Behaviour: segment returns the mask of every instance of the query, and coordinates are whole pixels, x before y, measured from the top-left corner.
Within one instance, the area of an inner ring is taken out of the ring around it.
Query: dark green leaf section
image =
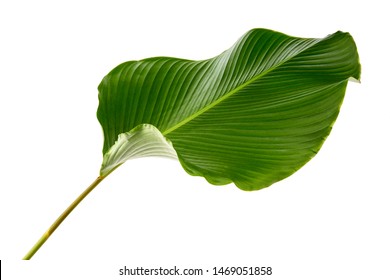
[[[116,148],[115,143],[121,133],[126,133],[141,124],[151,124],[171,141],[179,159],[186,171],[191,174],[203,176],[213,184],[225,184],[233,182],[241,189],[252,190],[263,188],[292,174],[315,155],[328,135],[337,116],[344,96],[348,78],[360,79],[360,65],[355,43],[348,33],[337,32],[323,39],[307,39],[292,37],[271,30],[255,29],[247,33],[231,48],[220,55],[208,60],[194,61],[163,57],[159,57],[123,63],[110,72],[103,80],[99,87],[99,99],[98,118],[103,128],[105,139],[103,153]],[[107,165],[115,166],[105,160],[101,168],[107,170]],[[121,157],[126,160],[133,157]]]

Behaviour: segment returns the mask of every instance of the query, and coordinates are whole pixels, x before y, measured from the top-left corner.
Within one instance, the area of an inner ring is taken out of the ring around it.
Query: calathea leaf
[[[338,32],[321,39],[309,39],[292,37],[270,30],[256,29],[248,32],[229,49],[218,56],[207,60],[195,61],[165,57],[158,57],[126,62],[116,67],[104,78],[99,86],[99,105],[97,115],[104,132],[103,162],[100,176],[105,176],[128,159],[143,156],[161,155],[173,157],[177,156],[185,170],[191,175],[204,176],[210,183],[220,185],[233,182],[242,190],[257,190],[268,186],[294,173],[316,154],[330,132],[339,112],[349,78],[360,79],[360,65],[355,43],[348,33]]]

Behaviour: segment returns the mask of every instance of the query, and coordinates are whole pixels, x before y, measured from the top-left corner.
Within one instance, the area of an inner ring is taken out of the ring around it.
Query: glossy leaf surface
[[[281,33],[263,29],[254,29],[245,34],[229,49],[218,56],[207,60],[195,61],[165,57],[158,57],[126,62],[113,69],[103,80],[99,86],[99,106],[97,115],[104,131],[103,163],[100,175],[105,175],[127,160],[135,157],[156,155],[173,157],[177,156],[183,167],[189,174],[204,177],[212,184],[222,185],[233,182],[242,190],[257,190],[268,186],[293,174],[316,154],[330,132],[339,112],[349,78],[360,79],[360,65],[355,43],[349,33],[337,32],[322,39],[310,39],[291,37]]]

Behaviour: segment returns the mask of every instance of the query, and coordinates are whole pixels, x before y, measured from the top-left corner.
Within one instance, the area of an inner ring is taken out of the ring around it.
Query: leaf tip
[[[348,80],[348,81],[361,84],[361,79],[360,78],[350,77]]]

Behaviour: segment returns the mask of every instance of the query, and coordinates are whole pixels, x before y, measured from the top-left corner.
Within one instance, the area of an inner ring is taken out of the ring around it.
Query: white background
[[[200,268],[211,269],[215,266],[272,266],[274,273],[270,279],[390,279],[390,252],[389,129],[390,113],[388,67],[389,63],[388,10],[385,6],[386,1],[178,1],[1,1],[0,8],[0,141],[0,257],[3,261],[3,279],[131,279],[117,274],[123,266]],[[192,59],[207,59],[229,48],[244,32],[256,27],[274,29],[294,36],[323,37],[338,30],[350,32],[357,43],[362,63],[362,84],[350,82],[340,115],[330,136],[317,156],[294,175],[266,189],[255,192],[244,192],[231,185],[221,187],[209,185],[204,179],[188,176],[176,161],[157,158],[141,159],[128,162],[113,173],[71,214],[30,262],[20,260],[53,221],[97,176],[101,162],[102,132],[95,116],[97,105],[97,86],[104,75],[121,62],[155,56],[171,56]],[[209,275],[201,277],[167,277],[163,279],[220,279]]]

